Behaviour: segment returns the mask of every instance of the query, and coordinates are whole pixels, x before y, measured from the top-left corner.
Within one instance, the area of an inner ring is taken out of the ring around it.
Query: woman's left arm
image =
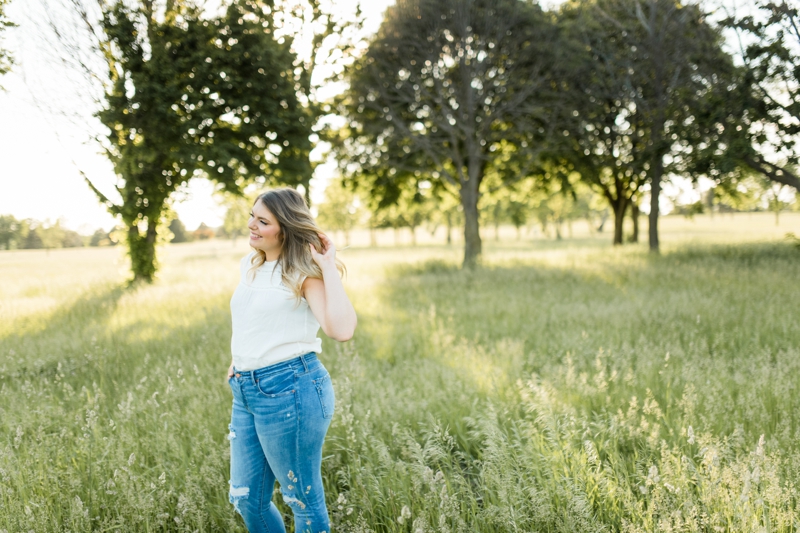
[[[356,313],[344,289],[341,278],[335,264],[335,247],[330,239],[323,234],[319,234],[324,250],[321,254],[310,244],[312,257],[322,271],[323,279],[307,278],[303,283],[303,292],[312,312],[327,336],[341,342],[347,341],[353,336],[357,322]]]

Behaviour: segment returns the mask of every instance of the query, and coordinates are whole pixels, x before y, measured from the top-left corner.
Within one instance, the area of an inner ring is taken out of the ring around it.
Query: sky
[[[75,92],[64,89],[74,83],[57,64],[53,64],[44,52],[41,24],[31,22],[42,20],[41,12],[44,0],[13,0],[7,9],[7,16],[19,26],[5,31],[3,46],[11,51],[17,62],[11,72],[0,79],[0,121],[0,214],[11,214],[19,219],[31,218],[52,223],[61,219],[62,225],[88,235],[98,228],[109,229],[117,223],[86,184],[82,171],[103,193],[112,194],[115,177],[110,164],[94,143],[88,142],[92,109],[88,100],[67,96]],[[178,191],[173,207],[187,228],[194,229],[202,222],[213,227],[221,224],[224,210],[214,192],[214,185],[208,180],[194,178],[187,188]],[[366,31],[377,29],[385,9],[393,0],[361,0],[361,6],[367,18]],[[317,167],[311,190],[312,201],[319,201],[326,183],[335,173],[335,164],[327,163]],[[675,194],[682,189],[687,197],[695,194],[687,183],[676,183],[668,194]],[[72,110],[77,118],[67,119],[62,114],[53,112],[53,108]],[[357,0],[337,0],[342,9],[353,7]],[[549,5],[557,4],[560,0],[550,0]]]

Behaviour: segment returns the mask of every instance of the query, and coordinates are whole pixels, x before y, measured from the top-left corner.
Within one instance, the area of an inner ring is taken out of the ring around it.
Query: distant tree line
[[[426,231],[432,235],[444,227],[447,244],[453,242],[453,231],[459,228],[463,220],[462,207],[454,197],[437,197],[429,183],[422,182],[422,187],[413,194],[404,194],[394,203],[381,208],[367,190],[350,186],[339,177],[328,184],[321,202],[316,205],[319,225],[325,230],[335,233],[342,246],[349,246],[352,229],[368,229],[371,233],[371,245],[377,244],[375,230],[391,229],[395,235],[395,244],[401,243],[403,230],[411,236],[411,245],[416,244],[417,231]],[[614,231],[613,213],[602,195],[579,179],[562,187],[537,188],[535,180],[524,181],[513,189],[498,189],[484,196],[479,215],[489,237],[499,241],[500,226],[513,226],[518,240],[533,234],[559,239],[572,236],[572,223],[583,220],[592,232],[600,234]],[[754,176],[738,183],[736,188],[728,189],[719,186],[706,190],[695,202],[683,202],[678,195],[668,198],[673,207],[671,213],[691,218],[703,214],[773,212],[778,224],[781,212],[800,212],[800,195],[786,195],[787,187],[765,179]],[[639,230],[635,217],[628,233],[623,236],[625,242],[638,242]],[[233,217],[233,212],[246,214],[246,206],[230,206],[226,218]]]
[[[18,220],[13,215],[0,215],[0,250],[31,249],[42,249],[115,246],[125,239],[124,229],[121,225],[107,231],[101,228],[97,229],[90,235],[84,235],[64,227],[59,219],[54,224],[31,219]],[[232,233],[223,226],[214,229],[202,222],[195,230],[187,230],[178,217],[172,217],[168,224],[168,232],[163,232],[164,242],[180,243],[220,238],[234,238],[241,235],[241,231]]]
[[[75,247],[116,245],[117,241],[112,237],[110,232],[99,229],[91,236],[84,236],[75,231],[63,227],[60,220],[50,224],[32,219],[17,220],[13,215],[0,215],[0,250],[70,248]]]

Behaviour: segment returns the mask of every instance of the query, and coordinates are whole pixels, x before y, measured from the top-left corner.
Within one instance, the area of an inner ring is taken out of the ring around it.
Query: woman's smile
[[[249,245],[268,253],[273,260],[273,255],[279,255],[281,247],[280,231],[280,227],[274,215],[264,206],[262,202],[256,202],[252,209],[248,223],[248,227],[250,234]]]

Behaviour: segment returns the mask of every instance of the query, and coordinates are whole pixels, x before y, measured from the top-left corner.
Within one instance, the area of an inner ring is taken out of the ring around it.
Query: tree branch
[[[800,177],[796,174],[784,168],[766,161],[759,156],[755,155],[753,156],[745,156],[744,161],[753,169],[763,174],[771,180],[781,184],[793,187],[800,192]]]

